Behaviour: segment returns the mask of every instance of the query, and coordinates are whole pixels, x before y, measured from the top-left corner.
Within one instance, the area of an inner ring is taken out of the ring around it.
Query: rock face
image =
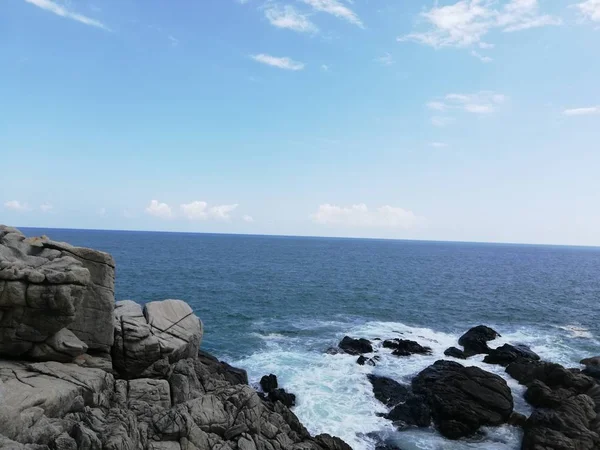
[[[431,366],[422,371],[412,380],[413,393],[424,396],[431,409],[433,420],[440,433],[451,439],[456,439],[473,434],[482,426],[493,425],[499,425],[507,422],[513,410],[513,400],[511,392],[506,382],[500,377],[475,367],[465,367],[455,362],[447,361],[438,361]]]
[[[42,360],[60,359],[66,360],[84,353],[87,349],[108,352],[113,342],[112,312],[114,307],[114,262],[108,254],[52,241],[45,237],[28,239],[16,229],[0,225],[0,355]]]
[[[485,354],[489,353],[491,349],[488,347],[487,342],[495,339],[501,335],[491,328],[483,325],[480,325],[472,328],[459,338],[458,342],[464,349],[464,353],[468,356],[479,354]]]
[[[564,450],[573,449],[590,450],[600,448],[600,386],[597,381],[576,370],[570,370],[556,364],[532,360],[520,359],[508,366],[506,372],[528,387],[525,396],[526,400],[536,408],[524,425],[525,432],[522,450]]]
[[[338,345],[339,348],[346,353],[353,355],[359,355],[373,352],[373,348],[371,343],[369,340],[361,338],[360,339],[356,339],[346,336],[342,340]]]
[[[447,349],[446,349],[444,353],[445,356],[453,357],[459,359],[467,359],[467,357],[464,352],[456,347],[451,347]]]
[[[375,398],[384,404],[389,407],[393,407],[403,402],[407,399],[411,392],[409,387],[401,384],[390,378],[369,374],[368,378],[372,385]]]
[[[124,376],[129,378],[138,376],[155,363],[161,360],[171,363],[197,355],[200,345],[203,333],[202,323],[194,314],[188,304],[180,300],[166,300],[161,302],[150,302],[143,307],[132,301],[123,301],[117,302],[114,312],[115,340],[112,353],[114,368]]]

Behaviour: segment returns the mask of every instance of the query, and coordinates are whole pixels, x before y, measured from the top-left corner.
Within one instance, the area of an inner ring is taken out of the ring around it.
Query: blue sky
[[[3,163],[0,196],[0,222],[21,226],[192,231],[600,245],[600,0],[213,0],[168,2],[153,0],[4,0],[0,6],[0,156]]]

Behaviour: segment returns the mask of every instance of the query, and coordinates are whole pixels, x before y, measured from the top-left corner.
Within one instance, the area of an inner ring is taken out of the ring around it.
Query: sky
[[[0,223],[19,226],[330,236],[585,245],[600,245],[600,0],[178,0],[2,0],[0,10]]]

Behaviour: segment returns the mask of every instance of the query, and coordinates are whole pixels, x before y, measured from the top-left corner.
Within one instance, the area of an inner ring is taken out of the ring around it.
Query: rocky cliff
[[[202,323],[186,303],[180,300],[168,300],[140,305],[132,301],[114,302],[114,261],[109,254],[53,241],[45,237],[28,239],[16,229],[0,225],[0,448],[13,450],[239,450],[346,450],[350,447],[339,439],[328,435],[311,436],[290,410],[280,401],[262,398],[249,386],[245,371],[231,367],[199,349],[203,333]]]

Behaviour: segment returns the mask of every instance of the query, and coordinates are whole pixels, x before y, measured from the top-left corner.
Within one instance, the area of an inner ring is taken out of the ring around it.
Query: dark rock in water
[[[324,352],[331,355],[346,353],[338,347],[330,347]]]
[[[525,433],[522,445],[522,450],[596,450],[600,448],[600,439],[598,421],[594,403],[589,396],[580,394],[565,400],[558,408],[552,409],[546,408],[536,409],[525,423]]]
[[[541,381],[548,386],[552,388],[558,387],[571,388],[581,393],[585,392],[595,385],[595,381],[591,378],[581,373],[571,371],[558,364],[546,362],[529,360],[518,360],[507,366],[506,371],[509,375],[517,380],[521,384],[528,385],[537,380]]]
[[[278,388],[278,381],[276,375],[272,374],[270,374],[262,377],[260,381],[260,385],[263,391],[264,392],[268,394],[269,393]]]
[[[584,365],[587,367],[600,367],[600,356],[594,356],[596,357],[587,358],[580,361],[580,364]]]
[[[459,338],[459,343],[464,349],[464,353],[468,356],[485,353],[486,354],[490,352],[490,348],[488,347],[487,342],[502,336],[494,330],[484,325],[480,325],[472,328]]]
[[[431,354],[431,348],[422,346],[418,343],[414,341],[401,339],[394,339],[392,340],[387,340],[383,342],[383,347],[393,349],[392,354],[396,356],[409,356],[413,354]]]
[[[600,381],[600,366],[588,366],[587,368],[582,371],[582,375],[583,374],[596,379]]]
[[[527,346],[518,344],[517,345],[505,344],[495,349],[491,350],[489,354],[484,358],[484,362],[491,364],[497,364],[505,366],[519,359],[527,359],[537,361],[541,358]]]
[[[446,349],[444,353],[444,355],[451,357],[453,357],[459,359],[466,359],[467,357],[464,352],[456,347],[451,347],[447,349]]]
[[[284,389],[278,388],[280,389],[275,389],[269,392],[268,399],[273,402],[279,401],[289,408],[295,406],[296,399],[295,395],[291,393],[287,393]]]
[[[366,358],[366,357],[362,355],[357,359],[356,363],[360,365],[364,365],[366,364],[371,366],[375,366],[376,364],[376,358],[378,359],[377,357],[373,358]]]
[[[523,428],[524,427],[527,420],[527,418],[525,415],[515,412],[513,412],[509,418],[507,423],[512,426]]]
[[[392,409],[385,417],[395,423],[400,428],[407,426],[429,427],[431,420],[431,410],[424,396],[410,394],[404,403],[399,404]]]
[[[567,369],[560,365],[546,362],[519,359],[506,368],[506,372],[523,384],[529,386],[524,398],[536,408],[525,424],[522,450],[569,450],[573,449],[590,450],[600,449],[600,417],[596,411],[600,411],[600,387],[595,380],[575,369]]]
[[[371,343],[369,340],[361,338],[359,339],[354,339],[346,335],[338,345],[340,349],[349,354],[354,355],[360,355],[365,353],[369,353],[373,352],[373,348]]]
[[[387,406],[392,407],[405,401],[411,393],[409,387],[401,384],[392,379],[371,374],[367,375],[367,376],[372,385],[375,398]]]
[[[352,450],[352,448],[345,442],[338,437],[334,437],[328,434],[321,434],[314,437],[315,441],[322,447],[326,450]]]
[[[412,381],[413,393],[422,395],[426,398],[431,408],[434,422],[441,434],[450,439],[456,439],[473,434],[482,426],[490,426],[505,424],[513,411],[513,400],[511,391],[504,379],[494,374],[485,371],[477,367],[465,367],[455,362],[449,361],[438,361],[431,366],[419,373]]]

